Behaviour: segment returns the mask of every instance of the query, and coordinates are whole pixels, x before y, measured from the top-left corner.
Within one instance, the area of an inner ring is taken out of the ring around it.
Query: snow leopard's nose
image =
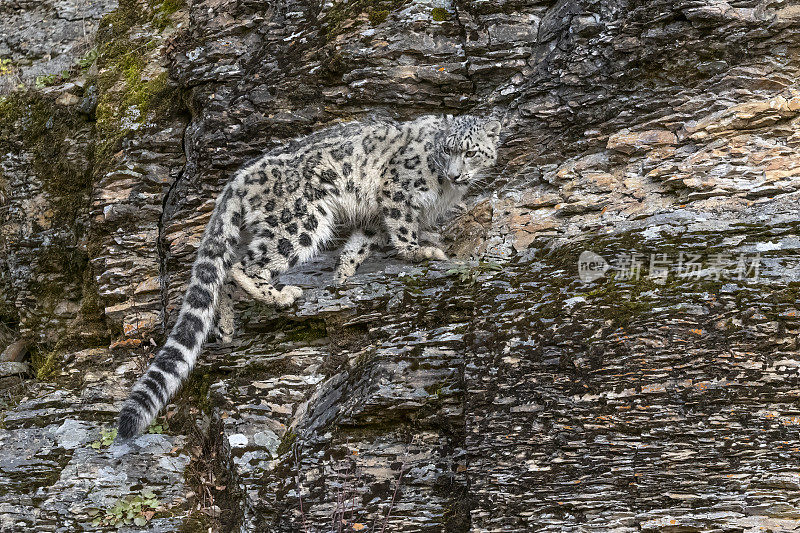
[[[448,167],[446,172],[448,179],[455,181],[461,176],[461,170],[459,166],[451,163]]]

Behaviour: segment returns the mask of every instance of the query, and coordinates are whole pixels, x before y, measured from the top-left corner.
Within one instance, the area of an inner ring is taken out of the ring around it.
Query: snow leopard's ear
[[[484,122],[484,128],[488,135],[495,138],[499,137],[500,129],[501,131],[501,124],[498,120],[491,119]]]

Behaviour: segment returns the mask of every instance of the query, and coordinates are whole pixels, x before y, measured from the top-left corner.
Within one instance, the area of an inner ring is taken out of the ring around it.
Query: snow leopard
[[[289,284],[279,289],[272,283],[286,270],[315,256],[343,227],[350,230],[334,274],[336,281],[343,284],[369,255],[374,246],[383,240],[405,261],[447,260],[441,247],[422,240],[423,232],[432,228],[496,162],[501,122],[471,115],[453,116],[428,115],[406,122],[375,118],[361,122],[340,123],[283,143],[237,171],[219,194],[199,247],[176,323],[144,374],[136,382],[119,415],[118,438],[127,440],[146,429],[188,376],[205,341],[213,333],[228,341],[233,332],[233,295],[234,283],[253,299],[282,308],[291,306],[303,291]]]

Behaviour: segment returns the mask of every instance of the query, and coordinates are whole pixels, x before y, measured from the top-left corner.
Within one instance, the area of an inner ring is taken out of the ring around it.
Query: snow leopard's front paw
[[[333,281],[335,285],[343,285],[347,280],[349,278],[355,274],[356,270],[355,265],[351,264],[340,264],[334,272]]]
[[[436,260],[447,260],[447,257],[443,250],[434,246],[423,246],[421,247],[413,248],[407,251],[402,254],[405,258],[413,261]]]
[[[278,308],[284,308],[292,306],[294,303],[303,293],[302,289],[296,286],[285,285],[278,293],[275,299],[275,306]]]

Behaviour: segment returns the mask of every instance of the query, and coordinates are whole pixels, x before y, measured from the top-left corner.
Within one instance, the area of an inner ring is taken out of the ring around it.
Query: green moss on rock
[[[149,0],[150,7],[154,10],[153,23],[159,30],[163,30],[172,24],[172,20],[171,16],[178,11],[186,6],[185,0]]]
[[[39,216],[29,218],[35,235],[46,235],[46,240],[40,244],[35,236],[31,244],[38,247],[33,250],[21,249],[18,244],[8,243],[2,247],[8,251],[17,250],[22,254],[21,259],[28,262],[31,273],[27,289],[36,302],[35,306],[26,310],[23,316],[9,317],[28,331],[36,332],[39,341],[46,341],[38,352],[44,353],[51,349],[47,338],[74,341],[69,348],[76,349],[104,337],[102,319],[95,303],[89,315],[77,317],[83,327],[57,331],[52,326],[60,320],[54,315],[58,304],[65,301],[79,302],[85,296],[97,301],[97,288],[86,284],[88,256],[81,244],[86,228],[92,181],[92,168],[94,156],[93,127],[91,120],[73,106],[66,107],[55,104],[55,97],[30,90],[12,93],[0,99],[0,151],[27,155],[22,160],[30,160],[31,164],[25,171],[29,173],[32,186],[41,188],[42,195],[37,199]],[[3,309],[11,306],[20,288],[7,286],[0,290]],[[49,356],[42,355],[34,364],[38,374],[49,374],[48,364]],[[89,340],[85,332],[94,332],[94,341]],[[83,288],[92,293],[82,295]]]
[[[443,21],[450,20],[451,14],[444,8],[438,7],[432,9],[431,14],[434,21]]]
[[[284,435],[276,451],[276,456],[279,457],[290,451],[297,439],[298,435],[294,431],[288,430]]]
[[[373,10],[369,12],[368,17],[371,25],[375,26],[385,22],[389,14],[389,10]]]
[[[49,350],[40,347],[31,351],[31,366],[37,379],[41,381],[52,381],[59,375],[59,361],[61,360],[62,350],[58,347]]]
[[[121,2],[117,10],[102,19],[98,36],[99,46],[97,83],[100,94],[96,111],[98,144],[97,149],[98,158],[101,163],[117,150],[122,138],[146,125],[149,116],[163,115],[180,104],[180,92],[171,88],[166,71],[150,79],[145,74],[145,69],[152,60],[150,56],[159,44],[154,40],[131,39],[130,34],[134,26],[152,22],[162,30],[164,26],[164,20],[186,4],[181,0],[166,0],[160,3],[151,3],[150,8],[129,0]]]
[[[118,8],[101,19],[95,47],[74,68],[83,74],[90,65],[95,65],[99,72],[90,76],[83,85],[97,91],[97,108],[88,115],[85,106],[65,106],[56,104],[56,94],[44,94],[31,88],[0,97],[0,151],[22,155],[20,162],[31,161],[29,168],[21,168],[22,174],[28,173],[31,185],[42,190],[30,193],[37,203],[35,216],[26,217],[25,224],[32,224],[31,244],[24,249],[13,243],[3,245],[4,250],[20,250],[17,259],[28,262],[31,275],[23,288],[5,282],[13,277],[0,273],[0,318],[12,328],[30,332],[41,346],[36,351],[34,367],[41,376],[49,375],[54,343],[57,338],[70,350],[106,342],[108,334],[103,318],[103,308],[89,262],[89,253],[97,254],[97,246],[87,235],[92,183],[95,178],[108,172],[122,139],[182,106],[181,93],[170,87],[167,73],[159,71],[158,37],[133,37],[136,27],[154,27],[162,29],[171,23],[171,17],[186,5],[185,0],[120,0]],[[19,313],[15,303],[22,290],[26,297],[35,299],[36,304]],[[4,179],[0,185],[0,202],[11,193]],[[77,317],[70,325],[64,322],[77,308]],[[79,97],[85,96],[79,87],[70,90]]]
[[[324,31],[328,40],[332,40],[339,35],[346,33],[349,29],[359,27],[367,20],[373,25],[381,24],[386,20],[391,12],[400,9],[408,0],[342,0],[334,4],[329,10],[324,20],[325,27]]]

